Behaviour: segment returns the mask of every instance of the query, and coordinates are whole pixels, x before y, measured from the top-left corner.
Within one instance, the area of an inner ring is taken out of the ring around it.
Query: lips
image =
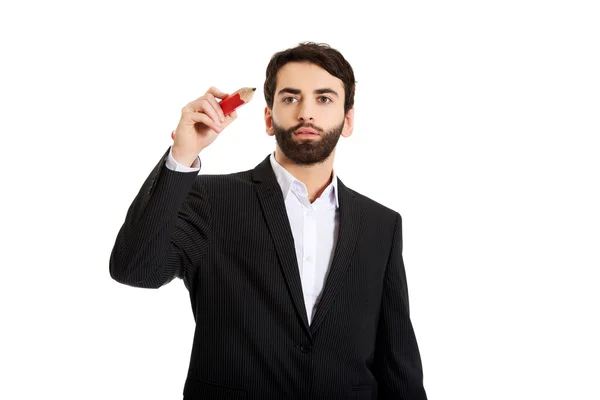
[[[311,128],[300,128],[293,133],[296,135],[302,135],[306,134],[313,135],[318,135],[318,132],[315,130]]]

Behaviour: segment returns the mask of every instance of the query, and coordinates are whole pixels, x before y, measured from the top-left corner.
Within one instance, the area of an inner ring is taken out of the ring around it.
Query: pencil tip
[[[252,88],[253,91],[257,90],[255,89],[257,88]]]

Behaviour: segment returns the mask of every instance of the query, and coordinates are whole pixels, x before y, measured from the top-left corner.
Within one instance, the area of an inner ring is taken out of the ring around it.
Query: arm
[[[375,376],[378,382],[379,399],[426,400],[426,395],[423,385],[423,376],[420,355],[414,331],[410,320],[408,292],[402,253],[402,223],[401,218],[398,213],[394,230],[392,247],[387,266],[383,284],[382,300],[378,326],[374,363]]]
[[[182,115],[174,135],[173,144],[148,177],[128,210],[125,220],[117,236],[110,258],[109,269],[111,277],[121,283],[136,287],[159,288],[177,277],[182,278],[189,291],[192,287],[198,263],[205,253],[211,234],[210,208],[207,193],[198,174],[200,152],[212,143],[216,138],[237,116],[235,111],[225,117],[215,98],[223,98],[228,95],[211,86],[204,95],[186,105],[182,110]]]
[[[183,168],[192,172],[181,172],[170,169],[178,165],[171,157],[171,149],[161,159],[143,185],[129,208],[124,222],[117,236],[110,258],[109,270],[112,278],[121,283],[136,287],[151,288],[158,288],[168,283],[176,277],[183,279],[188,289],[192,283],[195,273],[195,267],[207,248],[210,235],[210,215],[207,195],[198,177],[198,168]]]

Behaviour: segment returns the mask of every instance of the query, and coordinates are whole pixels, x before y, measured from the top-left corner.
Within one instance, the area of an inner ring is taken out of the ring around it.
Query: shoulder
[[[391,224],[395,225],[396,223],[401,221],[401,216],[398,211],[375,200],[351,188],[345,187],[358,203],[367,216],[385,224]]]
[[[212,202],[222,203],[222,202],[236,199],[241,197],[248,198],[254,191],[252,177],[252,170],[243,171],[221,174],[199,174],[197,175],[190,194],[190,201],[194,201],[195,196],[208,199]]]
[[[209,184],[211,185],[228,184],[232,185],[250,183],[252,180],[252,170],[247,170],[243,171],[235,172],[223,174],[199,174],[196,179],[197,183]]]
[[[342,190],[347,190],[355,200],[359,202],[362,207],[376,213],[389,216],[394,216],[399,215],[398,211],[377,201],[372,198],[353,189],[347,186],[338,178],[338,184]]]

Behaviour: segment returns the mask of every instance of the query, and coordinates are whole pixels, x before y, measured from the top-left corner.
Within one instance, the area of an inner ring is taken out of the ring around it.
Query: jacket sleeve
[[[378,323],[374,363],[375,376],[378,383],[378,398],[383,399],[421,400],[427,399],[423,383],[423,375],[420,355],[409,313],[409,301],[406,277],[402,255],[402,224],[401,217],[398,213],[393,234],[393,242],[384,278],[381,307]]]
[[[158,288],[170,282],[176,277],[183,279],[188,290],[193,283],[198,263],[204,254],[208,245],[211,231],[211,223],[208,196],[198,172],[180,172],[171,170],[165,166],[165,160],[169,153],[168,150],[145,181],[129,208],[123,224],[118,233],[110,256],[109,269],[110,275],[114,280],[127,285],[144,288]]]

